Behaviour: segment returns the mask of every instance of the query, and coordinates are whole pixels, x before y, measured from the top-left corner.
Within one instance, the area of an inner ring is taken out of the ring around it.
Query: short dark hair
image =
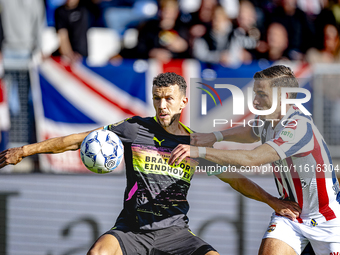
[[[254,79],[257,80],[268,79],[269,82],[271,87],[299,87],[299,86],[298,82],[293,72],[289,67],[282,65],[276,65],[255,73],[254,75]],[[290,93],[289,98],[295,98],[297,97],[297,93]]]
[[[186,91],[187,85],[185,79],[181,76],[173,72],[168,72],[164,73],[161,73],[154,78],[153,81],[153,86],[162,87],[167,87],[175,85],[178,85],[180,90],[183,94],[184,95],[186,95]]]

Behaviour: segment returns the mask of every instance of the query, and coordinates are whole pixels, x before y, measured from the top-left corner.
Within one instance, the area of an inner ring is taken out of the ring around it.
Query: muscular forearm
[[[67,136],[52,138],[38,143],[26,145],[22,147],[23,151],[23,157],[25,157],[36,154],[47,153],[61,153],[70,150],[76,150],[80,148],[81,143],[86,136],[89,132],[84,132],[86,133],[75,134]]]
[[[253,133],[251,129],[252,128],[248,126],[244,127],[242,126],[238,126],[236,127],[227,129],[221,132],[223,136],[223,140],[226,141],[236,142],[243,143],[252,143],[259,140]],[[192,134],[191,135],[191,145],[210,147],[217,141],[216,136],[212,133],[194,133]]]
[[[258,166],[279,160],[280,158],[276,151],[268,144],[264,144],[252,150],[222,150],[211,148],[206,148],[206,154],[205,159],[226,166],[230,165],[238,167],[245,166]]]
[[[238,173],[222,173],[216,176],[223,181],[227,183],[234,189],[242,194],[247,197],[267,204],[275,210],[275,203],[278,199],[268,193],[255,183],[249,179]]]
[[[231,173],[225,172],[217,175],[218,178],[227,183],[234,189],[242,194],[247,197],[258,201],[263,202],[270,206],[278,214],[284,216],[292,220],[294,220],[298,217],[301,212],[301,209],[297,203],[292,201],[284,201],[277,198],[273,196],[268,193],[255,183],[250,180],[244,176],[238,173]]]
[[[229,141],[243,143],[252,143],[258,141],[259,139],[253,135],[253,132],[249,126],[243,127],[245,126],[235,126],[237,127],[230,128],[223,131],[221,131],[223,138],[224,141]]]
[[[205,159],[216,163],[221,165],[228,166],[228,165],[235,166],[238,168],[242,166],[256,166],[261,165],[253,156],[251,152],[251,151],[228,150],[222,150],[211,148],[206,148],[206,154]]]

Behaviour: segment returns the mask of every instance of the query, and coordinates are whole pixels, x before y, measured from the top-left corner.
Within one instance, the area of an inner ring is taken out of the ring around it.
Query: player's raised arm
[[[251,127],[247,125],[248,126],[238,126],[231,128],[225,130],[220,132],[204,133],[195,133],[191,134],[190,139],[191,137],[191,145],[207,147],[211,147],[215,142],[222,141],[227,141],[243,143],[251,143],[255,142],[259,140],[259,138],[255,136]]]
[[[24,158],[36,154],[42,154],[44,153],[49,154],[60,153],[71,150],[75,150],[79,149],[81,144],[83,140],[91,131],[86,132],[48,139],[44,141],[27,145],[21,147],[11,148],[4,151],[0,153],[0,168],[10,164],[15,165],[20,162]]]

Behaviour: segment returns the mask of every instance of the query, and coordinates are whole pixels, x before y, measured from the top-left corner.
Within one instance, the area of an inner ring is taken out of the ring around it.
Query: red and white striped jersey
[[[340,199],[339,184],[336,177],[335,171],[338,170],[338,166],[333,166],[331,156],[327,146],[322,136],[313,122],[311,117],[303,114],[296,106],[292,106],[287,113],[273,129],[271,120],[261,121],[257,116],[257,127],[253,127],[253,131],[257,136],[261,138],[262,144],[266,143],[275,149],[281,159],[272,163],[271,166],[274,173],[276,183],[280,196],[285,199],[289,199],[298,203],[303,210],[298,221],[316,224],[336,218],[340,218]]]

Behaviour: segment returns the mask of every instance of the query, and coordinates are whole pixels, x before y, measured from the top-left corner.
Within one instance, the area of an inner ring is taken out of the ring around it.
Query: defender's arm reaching
[[[252,143],[260,140],[259,139],[259,138],[255,136],[253,132],[251,127],[247,126],[245,127],[241,126],[238,126],[231,128],[221,131],[221,133],[223,137],[223,141],[227,141],[243,143]],[[212,147],[212,145],[216,142],[217,142],[216,136],[212,133],[193,133],[190,135],[191,141],[191,145],[207,147]]]
[[[232,188],[233,188],[245,196],[265,203],[275,210],[275,212],[292,220],[295,220],[300,214],[301,210],[298,204],[294,202],[280,200],[269,194],[259,186],[241,174],[234,172],[223,172],[215,176],[223,181],[230,184]],[[204,158],[221,165],[232,165],[237,167],[246,166],[257,166],[278,160],[281,159],[280,158],[276,151],[269,145],[264,144],[252,150],[222,150],[211,148],[206,148],[206,154]],[[181,162],[185,157],[198,158],[199,156],[199,151],[198,147],[180,144],[174,149],[170,157],[169,162],[170,166],[176,162]]]

